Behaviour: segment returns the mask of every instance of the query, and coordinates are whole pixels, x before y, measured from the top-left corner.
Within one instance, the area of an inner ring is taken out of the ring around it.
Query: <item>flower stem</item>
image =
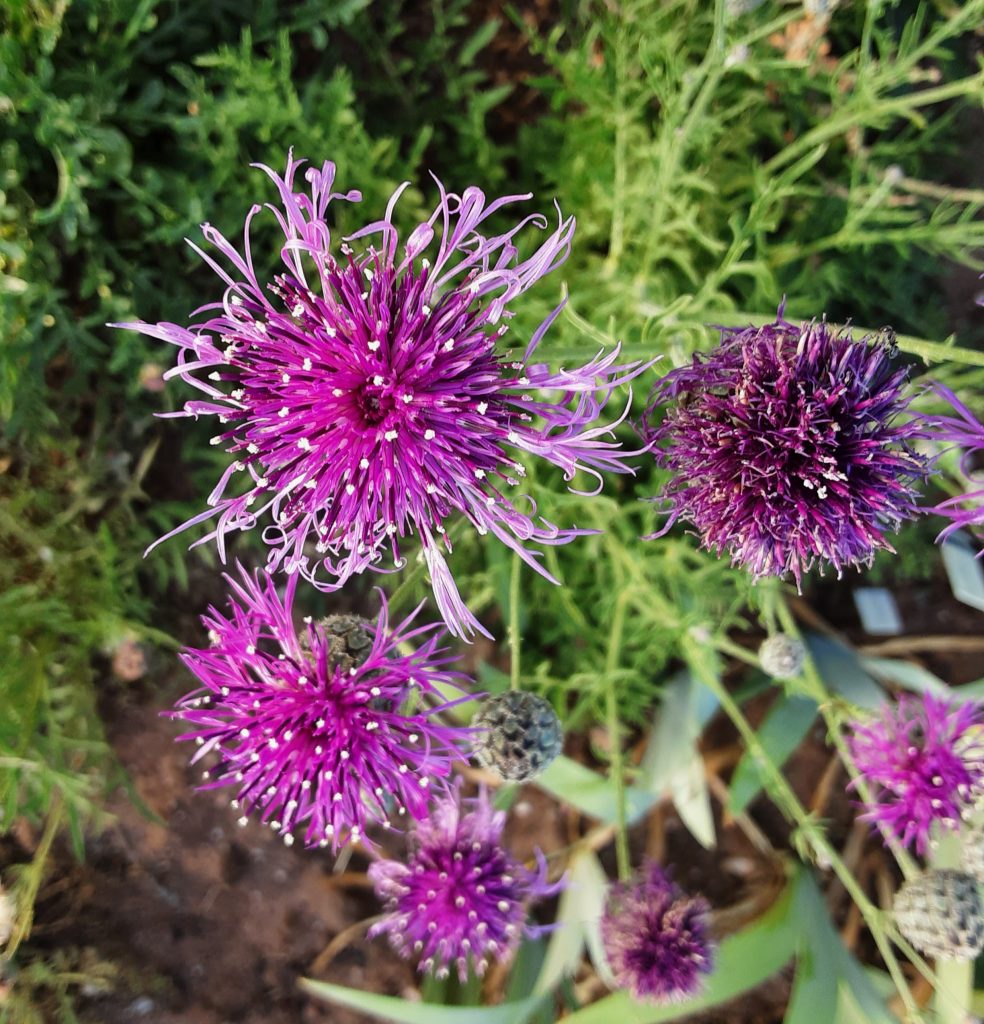
[[[514,554],[511,569],[509,595],[509,614],[508,637],[510,652],[510,689],[515,690],[520,688],[521,675],[520,646],[520,579],[521,561],[519,556]]]
[[[834,709],[829,692],[808,651],[802,676],[807,688],[807,694],[816,701],[826,726],[828,735],[853,782],[854,788],[863,802],[870,805],[876,802],[864,776],[858,771],[842,732],[842,723]],[[912,878],[921,872],[916,863],[889,829],[879,823],[879,830],[886,846],[893,855],[905,878]],[[786,602],[776,593],[773,607],[784,632],[801,639],[797,624]]]
[[[973,992],[974,965],[972,960],[962,961],[951,959],[938,959],[936,963],[936,981],[933,1002],[937,1024],[963,1024],[970,1019],[970,1002]],[[958,833],[945,833],[940,835],[931,857],[933,868],[959,868],[961,861],[961,841]]]
[[[868,898],[823,831],[804,808],[790,785],[768,754],[754,730],[716,672],[707,662],[708,646],[690,636],[685,643],[685,657],[692,671],[713,693],[738,731],[748,752],[759,768],[767,792],[785,816],[795,823],[799,831],[809,843],[818,862],[832,870],[861,912],[902,1000],[911,1021],[923,1021],[917,1005],[889,940],[882,913]]]
[[[17,902],[19,911],[17,921],[4,953],[4,960],[11,960],[21,943],[29,936],[33,923],[34,908],[43,878],[47,860],[54,840],[62,824],[65,811],[64,800],[60,792],[56,790],[51,800],[43,832],[32,860],[22,874],[18,885]]]
[[[610,747],[610,772],[614,789],[616,812],[616,853],[619,881],[627,881],[631,874],[628,842],[624,764],[622,752],[622,732],[618,709],[616,681],[616,672],[620,658],[628,593],[623,590],[616,601],[614,609],[605,666],[606,702],[606,717]]]

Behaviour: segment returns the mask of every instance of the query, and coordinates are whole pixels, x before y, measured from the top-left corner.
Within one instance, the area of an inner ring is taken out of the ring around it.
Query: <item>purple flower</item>
[[[665,1003],[684,999],[699,993],[706,975],[712,971],[714,946],[710,939],[707,918],[709,907],[703,897],[686,897],[655,863],[647,863],[631,883],[616,883],[611,887],[601,923],[602,942],[615,980],[637,999]]]
[[[370,929],[370,936],[386,933],[393,948],[405,957],[420,956],[419,970],[445,977],[453,964],[462,982],[466,979],[470,963],[480,977],[491,962],[509,959],[521,940],[529,902],[554,894],[561,886],[546,883],[546,864],[540,853],[538,871],[527,870],[501,846],[505,812],[494,811],[484,788],[475,799],[462,799],[459,785],[435,805],[428,820],[418,824],[410,839],[411,848],[406,861],[380,860],[369,867],[369,875],[386,910],[385,918]]]
[[[961,471],[969,477],[973,471],[971,461],[977,453],[984,452],[984,426],[952,391],[937,383],[935,389],[952,407],[958,415],[954,417],[940,416],[931,418],[934,438],[946,444],[959,446],[965,450],[961,460]],[[962,527],[977,529],[984,527],[984,487],[947,499],[927,511],[952,519],[939,535],[938,540],[942,541]],[[963,507],[969,502],[974,503],[972,508]]]
[[[205,394],[174,415],[216,415],[221,428],[211,441],[235,457],[207,499],[209,507],[163,538],[216,517],[215,528],[199,542],[215,539],[222,558],[226,535],[268,519],[269,568],[298,572],[321,589],[332,590],[368,568],[402,567],[401,546],[408,535],[418,534],[440,611],[455,634],[483,629],[461,600],[442,551],[451,551],[444,522],[460,512],[480,533],[490,532],[550,579],[527,543],[562,544],[587,531],[561,528],[537,516],[532,498],[520,492],[524,456],[538,456],[561,468],[568,482],[581,470],[600,480],[602,471],[629,472],[609,427],[595,425],[613,389],[644,370],[639,362],[616,367],[618,349],[581,367],[554,372],[529,360],[561,307],[556,308],[516,353],[500,348],[514,300],[567,259],[576,222],[564,218],[528,258],[520,259],[513,239],[526,224],[546,228],[546,217],[529,214],[502,234],[483,235],[487,220],[528,195],[511,195],[488,203],[481,190],[469,186],[459,197],[437,183],[440,199],[434,212],[401,242],[391,219],[403,186],[392,196],[383,217],[349,236],[348,241],[378,238],[357,252],[345,243],[333,254],[326,210],[332,200],[359,201],[359,192],[334,193],[334,164],[306,170],[307,193],[294,182],[303,161],[290,157],[283,178],[261,164],[280,194],[281,206],[269,205],[283,232],[282,271],[271,283],[258,281],[250,249],[250,223],[261,208],[255,204],[246,220],[242,254],[211,225],[202,232],[227,264],[226,268],[194,246],[226,285],[220,300],[200,307],[190,328],[171,323],[118,324],[178,346],[178,365],[170,372]]]
[[[927,461],[914,452],[910,443],[925,433],[925,424],[910,411],[906,369],[893,367],[894,346],[888,337],[854,339],[848,330],[835,330],[824,321],[795,325],[784,320],[781,306],[775,323],[761,327],[721,328],[721,342],[712,352],[668,373],[657,385],[647,415],[644,436],[656,449],[657,463],[674,474],[660,497],[670,516],[659,537],[681,517],[695,524],[704,549],[730,553],[732,564],[745,566],[756,578],[791,573],[797,582],[815,565],[832,565],[840,575],[844,566],[870,564],[878,548],[892,550],[884,534],[915,514],[916,483],[927,476]],[[661,421],[657,415],[666,401],[671,403]]]
[[[859,774],[872,787],[874,803],[865,805],[863,817],[894,834],[905,847],[914,844],[920,855],[926,852],[934,822],[946,828],[957,828],[963,811],[972,806],[984,790],[984,708],[975,702],[953,703],[926,694],[922,696],[902,695],[896,705],[884,707],[879,718],[867,724],[853,723],[848,745]]]
[[[181,657],[204,687],[184,697],[170,714],[194,726],[179,738],[200,744],[194,762],[213,752],[219,761],[207,771],[205,789],[233,785],[244,816],[254,811],[291,843],[293,830],[303,825],[305,842],[338,848],[351,839],[367,840],[367,824],[389,825],[390,811],[416,819],[426,816],[432,790],[444,790],[451,764],[471,740],[470,730],[441,725],[436,716],[451,706],[437,688],[460,688],[464,677],[443,667],[453,660],[438,645],[437,626],[411,626],[415,613],[391,630],[384,602],[370,643],[356,660],[337,657],[337,638],[328,635],[323,624],[307,618],[298,632],[291,615],[297,576],[289,578],[284,599],[279,598],[272,578],[261,572],[252,577],[240,567],[241,583],[227,576],[232,587],[229,618],[212,608],[203,619],[211,641],[210,648],[186,650]],[[414,640],[420,644],[412,655],[401,653],[400,646]]]

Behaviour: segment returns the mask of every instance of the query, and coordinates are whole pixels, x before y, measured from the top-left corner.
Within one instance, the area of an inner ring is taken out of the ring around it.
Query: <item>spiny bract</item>
[[[475,756],[481,765],[496,772],[504,779],[511,781],[526,781],[541,773],[558,755],[562,749],[563,735],[559,718],[547,700],[533,693],[517,690],[510,691],[487,700],[471,723],[477,731],[474,746]]]
[[[905,882],[895,897],[893,912],[899,931],[919,950],[929,957],[962,960],[974,959],[984,947],[984,914],[977,880],[970,875],[957,870],[933,870]]]

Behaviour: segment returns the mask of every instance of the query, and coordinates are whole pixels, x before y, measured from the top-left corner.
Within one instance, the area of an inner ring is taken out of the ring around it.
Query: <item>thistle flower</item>
[[[938,416],[931,419],[934,437],[945,444],[960,446],[964,451],[960,465],[963,473],[970,478],[973,471],[971,461],[977,453],[984,452],[984,426],[951,390],[937,383],[935,389],[952,407],[957,416]],[[953,520],[940,533],[938,540],[942,541],[962,527],[969,527],[976,530],[984,527],[984,486],[964,494],[949,498],[927,511]]]
[[[703,897],[686,897],[655,863],[647,863],[630,883],[616,883],[611,887],[601,923],[602,942],[615,980],[638,1000],[667,1003],[687,998],[700,992],[705,976],[713,970],[713,945],[709,936],[707,920],[709,906]]]
[[[710,353],[668,373],[657,385],[646,418],[644,436],[656,449],[657,463],[674,474],[661,497],[669,517],[659,537],[680,518],[694,523],[704,549],[730,554],[732,564],[745,566],[756,578],[791,573],[798,585],[813,565],[832,565],[839,575],[845,566],[870,564],[878,549],[892,550],[884,535],[915,514],[916,483],[927,475],[926,461],[912,450],[911,442],[924,434],[925,424],[909,410],[905,368],[893,369],[894,346],[889,336],[856,339],[822,321],[797,326],[784,320],[781,306],[775,323],[761,327],[721,328],[721,343]],[[672,403],[661,422],[655,415],[667,400]]]
[[[975,702],[951,703],[928,694],[917,696],[904,694],[894,706],[883,707],[880,717],[867,724],[855,722],[848,740],[851,755],[860,774],[873,790],[874,803],[866,804],[863,818],[894,834],[905,847],[914,844],[920,854],[926,853],[934,824],[953,830],[959,825],[962,816],[984,792],[984,708]]]
[[[502,847],[505,813],[494,810],[484,788],[475,799],[462,799],[459,784],[434,806],[429,819],[418,824],[410,839],[410,850],[406,861],[379,860],[369,867],[369,876],[386,908],[385,918],[370,929],[369,936],[386,934],[393,948],[403,957],[420,956],[419,971],[445,977],[453,965],[463,982],[471,965],[481,977],[491,962],[508,960],[521,940],[529,902],[555,894],[562,885],[546,883],[546,862],[538,852],[538,871],[527,870]]]
[[[480,533],[490,532],[548,579],[529,543],[560,545],[587,531],[561,528],[541,518],[529,496],[508,497],[525,473],[521,458],[538,456],[561,468],[568,482],[583,470],[601,482],[602,471],[629,472],[609,427],[595,425],[614,388],[646,369],[639,362],[616,367],[617,349],[580,367],[555,371],[530,359],[560,308],[555,309],[516,353],[500,348],[515,299],[565,261],[571,248],[575,219],[565,217],[528,258],[520,259],[513,239],[527,224],[546,229],[546,217],[529,214],[504,233],[485,236],[487,219],[529,195],[510,195],[487,203],[483,192],[471,186],[458,196],[437,183],[440,199],[433,213],[401,242],[391,217],[404,185],[392,196],[383,217],[349,236],[348,242],[378,238],[357,252],[345,243],[335,256],[326,213],[332,200],[360,201],[359,192],[333,192],[334,163],[304,171],[308,192],[294,180],[303,162],[289,155],[284,177],[259,164],[278,189],[282,206],[268,205],[283,231],[282,272],[269,282],[259,281],[250,250],[250,224],[261,208],[254,204],[246,220],[242,254],[211,225],[203,225],[203,235],[225,261],[227,268],[193,245],[226,285],[219,301],[201,306],[189,328],[171,323],[116,324],[168,342],[180,349],[175,374],[204,394],[174,416],[216,415],[221,428],[211,441],[234,456],[208,498],[209,507],[161,539],[216,517],[215,528],[197,543],[214,539],[223,558],[227,534],[268,521],[269,568],[298,572],[322,590],[332,590],[367,569],[401,568],[404,538],[418,535],[440,612],[454,634],[484,630],[462,602],[442,551],[452,550],[444,522],[458,512]]]
[[[179,738],[200,744],[193,762],[213,752],[219,761],[205,772],[205,789],[235,786],[233,805],[242,808],[241,826],[253,811],[292,844],[293,830],[303,825],[305,843],[340,847],[350,840],[366,839],[366,827],[373,822],[388,828],[391,809],[414,820],[426,816],[431,791],[445,788],[451,764],[471,742],[471,730],[442,725],[435,716],[455,703],[441,698],[438,687],[462,688],[464,677],[444,667],[453,660],[439,644],[438,626],[413,626],[415,613],[391,629],[384,600],[369,647],[354,660],[339,648],[337,630],[307,618],[298,632],[291,613],[298,576],[290,577],[282,600],[271,577],[261,572],[251,576],[240,568],[241,582],[228,577],[232,590],[228,618],[212,607],[204,618],[212,646],[184,651],[182,658],[203,686],[182,699],[171,714],[194,727]],[[418,642],[413,654],[401,654],[401,644]]]

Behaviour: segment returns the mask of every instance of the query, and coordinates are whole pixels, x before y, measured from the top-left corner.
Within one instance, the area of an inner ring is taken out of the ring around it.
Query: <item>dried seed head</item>
[[[321,624],[330,643],[330,661],[345,671],[362,666],[367,660],[372,649],[373,628],[369,621],[359,616],[351,615],[331,615],[323,620]]]
[[[905,882],[895,897],[894,915],[899,931],[919,950],[929,957],[962,960],[973,960],[984,947],[984,914],[977,880],[961,870],[932,870],[923,875]]]
[[[524,691],[514,690],[487,700],[472,724],[481,731],[475,743],[474,752],[481,765],[496,772],[504,779],[514,781],[526,781],[541,773],[560,753],[563,739],[560,721],[550,704],[540,696]]]
[[[806,651],[804,645],[798,638],[785,634],[774,634],[766,639],[759,648],[759,656],[764,672],[777,679],[786,679],[798,676],[802,670],[805,661]]]
[[[317,623],[323,630],[329,646],[327,660],[329,671],[339,667],[344,673],[364,665],[371,653],[373,637],[373,625],[366,619],[357,615],[342,614],[328,616]],[[302,649],[306,654],[310,654],[310,638],[308,630],[304,628],[298,637]]]

